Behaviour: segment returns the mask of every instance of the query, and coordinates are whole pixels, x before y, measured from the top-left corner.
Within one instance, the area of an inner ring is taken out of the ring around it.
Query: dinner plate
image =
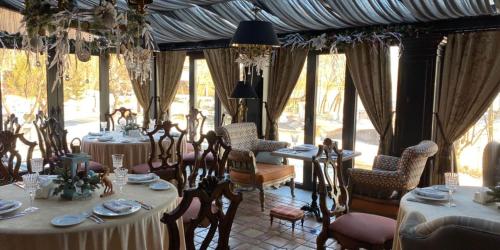
[[[142,184],[154,182],[160,179],[157,175],[153,173],[146,174],[148,175],[152,175],[153,177],[153,178],[145,180],[136,180],[130,179],[130,177],[139,176],[145,175],[143,174],[128,174],[127,182],[131,184]]]
[[[165,181],[160,181],[153,183],[148,186],[153,190],[159,191],[171,189],[169,188],[171,187],[169,183]]]
[[[443,198],[438,198],[425,196],[417,194],[415,191],[412,191],[412,195],[416,198],[424,200],[433,201],[448,201],[448,198],[445,194]]]
[[[447,187],[445,186],[447,185],[435,185],[431,187],[434,188],[434,189],[439,191],[448,193],[449,192],[449,188]]]
[[[2,210],[0,210],[0,214],[5,214],[16,210],[22,206],[22,203],[20,201],[12,200],[5,200],[7,201],[11,201],[16,204],[12,207],[8,209]]]
[[[104,207],[102,203],[98,205],[93,208],[93,213],[102,216],[113,217],[129,215],[134,213],[140,210],[142,206],[138,203],[134,201],[130,200],[120,200],[120,202],[125,202],[130,205],[132,206],[131,209],[124,212],[118,213],[108,209]]]
[[[82,223],[86,218],[85,216],[79,215],[62,215],[64,216],[59,216],[55,217],[51,220],[51,224],[54,226],[59,227],[66,227],[76,225]]]
[[[305,145],[300,145],[293,147],[293,150],[300,151],[308,151],[316,149],[316,146],[311,144],[303,144]]]

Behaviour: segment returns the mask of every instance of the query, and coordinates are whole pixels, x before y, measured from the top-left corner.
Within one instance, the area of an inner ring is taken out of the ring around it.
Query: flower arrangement
[[[500,182],[499,185],[498,185],[494,187],[490,187],[491,191],[488,191],[487,194],[493,197],[489,202],[500,202]]]
[[[53,180],[54,183],[59,185],[53,191],[54,196],[61,194],[61,198],[69,200],[78,199],[83,199],[91,196],[92,192],[99,187],[100,181],[100,176],[91,170],[87,172],[86,171],[82,171],[78,173],[73,177],[71,169],[72,168],[65,167],[56,169],[57,178]]]

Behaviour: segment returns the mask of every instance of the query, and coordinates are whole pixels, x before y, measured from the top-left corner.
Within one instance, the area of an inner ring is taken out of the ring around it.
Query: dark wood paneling
[[[47,110],[48,114],[52,114],[56,116],[56,117],[60,122],[64,128],[64,104],[63,85],[64,83],[62,78],[58,85],[53,89],[57,75],[57,65],[50,68],[47,66],[46,72],[47,76]],[[52,62],[52,59],[55,54],[55,49],[50,49],[48,53],[48,60]]]
[[[99,85],[100,107],[100,121],[106,121],[105,114],[109,112],[109,105],[110,107],[109,98],[109,77],[110,61],[110,57],[109,52],[104,52],[99,57]]]
[[[346,65],[345,82],[344,96],[343,113],[342,143],[342,149],[355,150],[356,133],[356,123],[357,101],[357,92],[352,79],[349,69],[348,65]],[[353,161],[354,160],[344,161],[343,166],[345,168],[351,168],[354,166]]]

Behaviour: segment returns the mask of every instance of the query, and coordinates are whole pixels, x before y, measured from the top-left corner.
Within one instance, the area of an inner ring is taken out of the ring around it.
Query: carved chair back
[[[162,179],[176,179],[178,183],[178,187],[183,187],[184,181],[180,164],[182,153],[181,147],[186,131],[179,128],[178,124],[175,124],[170,121],[165,121],[156,125],[154,130],[147,133],[150,141],[151,149],[151,153],[148,162],[150,168],[150,172],[156,172]],[[165,172],[165,170],[174,171],[173,175],[169,174],[166,176],[161,172]],[[154,162],[158,160],[160,161],[160,166],[154,166]],[[173,132],[177,132],[178,136],[174,137]],[[175,156],[174,158],[173,150],[175,146]]]
[[[10,114],[4,123],[4,130],[6,131],[10,131],[15,134],[19,133],[21,127],[15,114]]]
[[[203,129],[205,121],[207,117],[203,115],[201,111],[193,107],[192,107],[189,114],[187,116],[186,114],[187,126],[188,140],[189,142],[193,142],[199,139],[202,134],[203,136]]]
[[[48,163],[48,159],[52,158],[52,153],[50,149],[51,148],[49,143],[47,127],[46,123],[47,117],[43,112],[44,111],[37,111],[39,112],[35,115],[35,119],[33,122],[34,125],[36,130],[38,139],[38,143],[42,156],[44,159],[45,163]]]
[[[126,121],[128,117],[135,116],[138,114],[132,112],[131,109],[129,109],[124,107],[120,107],[120,108],[114,110],[113,112],[105,114],[105,119],[107,123],[107,129],[113,131],[115,130],[115,115],[116,117],[116,122],[119,124]]]
[[[0,172],[0,184],[3,185],[9,184],[20,180],[19,170],[21,165],[21,156],[17,150],[15,146],[18,135],[13,133],[10,131],[0,131],[0,165],[1,163]]]
[[[194,241],[195,235],[195,229],[204,221],[209,221],[208,232],[199,249],[207,249],[213,238],[217,230],[218,232],[218,241],[216,249],[229,249],[229,237],[233,221],[238,207],[242,199],[242,193],[233,193],[231,182],[226,179],[221,179],[214,176],[208,176],[201,181],[196,189],[184,190],[183,198],[178,207],[169,213],[165,213],[161,221],[167,225],[170,239],[169,244],[169,249],[180,249],[179,240],[179,230],[177,221],[187,211],[194,199],[199,199],[200,203],[200,209],[196,218],[191,218],[190,222],[184,224],[184,229],[186,245],[186,249],[191,250],[195,250],[195,245]],[[223,197],[229,201],[228,209],[224,209],[222,202]],[[212,209],[214,201],[217,208]]]
[[[216,177],[223,177],[225,172],[228,156],[231,150],[231,146],[227,145],[224,141],[222,137],[217,135],[214,131],[209,131],[208,133],[202,134],[199,140],[193,143],[194,150],[195,156],[195,161],[194,168],[189,178],[189,182],[190,186],[193,186],[195,182],[198,175],[198,171],[201,167],[203,171],[201,177],[206,177],[208,169],[208,175],[212,175],[213,172]],[[206,161],[210,153],[213,157],[213,161]],[[206,149],[202,149],[205,143]]]
[[[57,119],[53,117],[49,117],[45,122],[47,131],[49,146],[51,153],[57,157],[61,157],[71,152],[68,147],[67,138],[67,130],[63,128]]]

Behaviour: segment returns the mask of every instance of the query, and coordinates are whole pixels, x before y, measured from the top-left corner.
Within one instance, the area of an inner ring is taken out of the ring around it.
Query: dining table
[[[500,211],[494,203],[483,204],[473,201],[474,194],[483,190],[483,187],[459,186],[453,194],[452,199],[455,206],[449,207],[447,205],[447,201],[439,202],[419,199],[411,192],[404,195],[401,200],[396,223],[396,231],[394,237],[392,249],[394,250],[398,250],[402,249],[399,234],[400,229],[404,227],[408,215],[413,212],[417,212],[423,215],[427,221],[431,221],[437,219],[449,216],[457,216],[477,218],[500,223]]]
[[[90,155],[92,160],[112,168],[112,154],[124,154],[123,167],[130,169],[134,166],[148,162],[151,151],[151,143],[148,136],[129,136],[125,135],[121,132],[115,131],[100,133],[90,133],[82,137],[81,151]],[[172,158],[173,161],[179,160],[177,158],[176,144],[179,137],[174,135],[175,145],[171,148]],[[181,154],[186,151],[186,142],[184,137],[181,142]],[[168,137],[163,141],[163,145],[167,146],[171,143]],[[159,154],[158,143],[155,144],[157,148],[156,153]],[[156,142],[159,140],[159,136],[155,136],[154,138]],[[108,140],[102,140],[103,137],[111,138]]]
[[[113,195],[101,198],[102,187],[96,190],[90,198],[82,200],[63,200],[58,196],[51,196],[47,199],[35,199],[33,204],[38,210],[16,218],[2,219],[9,215],[0,215],[0,250],[112,250],[118,249],[123,250],[130,249],[153,250],[168,249],[169,240],[178,240],[183,250],[185,248],[182,218],[178,222],[180,239],[169,239],[167,226],[160,221],[164,213],[174,210],[178,204],[178,194],[176,186],[168,183],[169,189],[161,191],[154,191],[146,184],[126,184],[123,188],[123,193],[115,191]],[[144,207],[132,214],[114,217],[99,216],[105,223],[97,223],[89,218],[79,224],[67,227],[58,227],[51,224],[53,218],[63,215],[79,215],[92,214],[93,208],[113,199],[123,199],[137,201],[150,207]],[[29,206],[29,195],[18,185],[11,184],[0,187],[0,199],[21,201],[22,205],[18,210],[11,213],[18,213]],[[110,177],[114,179],[113,173]]]

